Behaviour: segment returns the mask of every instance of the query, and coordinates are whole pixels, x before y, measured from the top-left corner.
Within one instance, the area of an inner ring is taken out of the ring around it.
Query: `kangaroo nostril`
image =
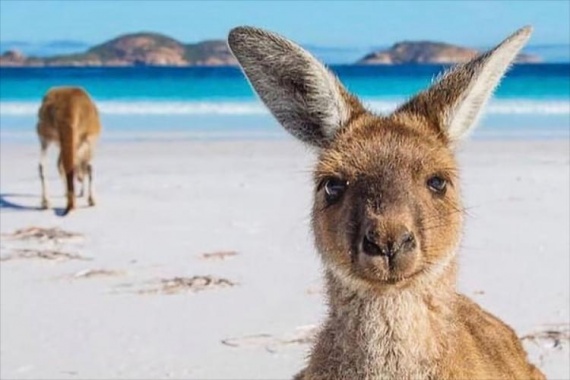
[[[415,238],[414,234],[408,231],[403,234],[400,239],[400,243],[398,246],[398,251],[407,251],[413,249],[415,245]]]
[[[405,244],[413,242],[414,238],[413,234],[409,233],[411,232],[407,232],[403,234],[401,241],[402,244]]]
[[[375,239],[371,233],[367,232],[364,236],[362,242],[362,251],[366,254],[371,256],[375,256],[383,254],[382,253],[382,251],[375,241]]]

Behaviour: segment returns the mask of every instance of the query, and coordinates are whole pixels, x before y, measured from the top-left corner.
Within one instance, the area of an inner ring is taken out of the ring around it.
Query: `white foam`
[[[173,102],[161,101],[98,101],[97,104],[100,111],[103,115],[261,115],[268,114],[268,110],[259,102],[255,101],[227,102],[211,102],[177,101]],[[486,109],[486,114],[507,115],[565,115],[570,114],[570,102],[561,100],[545,101],[521,100],[494,100]],[[4,116],[32,116],[37,114],[40,102],[0,101],[0,114]],[[394,110],[402,102],[370,99],[364,102],[368,108],[376,112],[386,113]]]
[[[494,100],[486,108],[484,112],[487,114],[502,115],[525,115],[565,115],[570,114],[570,102],[557,100],[547,101],[521,100]],[[386,113],[393,111],[402,102],[377,101],[373,100],[364,103],[368,106],[368,108],[377,112]]]
[[[267,112],[261,103],[253,102],[186,102],[182,101],[178,102],[128,101],[98,101],[97,106],[102,114],[115,115],[182,115],[203,114],[247,115],[264,114]],[[5,115],[17,116],[36,115],[40,102],[26,102],[4,101],[0,103],[0,114]]]

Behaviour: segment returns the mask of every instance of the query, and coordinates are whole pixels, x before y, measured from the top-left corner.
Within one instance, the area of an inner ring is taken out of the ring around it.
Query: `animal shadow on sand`
[[[27,204],[14,201],[14,198],[34,198],[39,199],[39,195],[26,194],[2,193],[0,196],[0,209],[2,212],[11,211],[17,212],[18,211],[46,211],[51,210],[49,209],[45,209],[39,206],[31,206]],[[58,217],[59,216],[65,216],[65,207],[55,207],[51,209]],[[87,206],[76,206],[77,209],[90,208]]]
[[[7,211],[39,211],[43,209],[38,206],[30,206],[25,204],[17,203],[11,200],[13,198],[38,198],[38,196],[29,194],[22,194],[4,193],[0,193],[0,208],[2,212]]]

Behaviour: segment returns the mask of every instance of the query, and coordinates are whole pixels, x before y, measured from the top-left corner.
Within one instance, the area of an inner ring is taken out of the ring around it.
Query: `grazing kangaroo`
[[[81,196],[84,192],[85,178],[89,179],[88,196],[88,202],[91,207],[95,204],[93,192],[93,169],[91,161],[95,143],[100,134],[101,127],[97,108],[85,90],[75,87],[57,87],[49,90],[44,97],[38,113],[38,119],[37,130],[41,147],[39,174],[42,186],[42,208],[50,208],[47,192],[47,187],[44,174],[44,166],[47,150],[50,144],[54,142],[60,145],[60,153],[58,161],[58,169],[66,184],[67,205],[63,215],[75,208],[75,193],[74,180],[75,176],[82,184]]]
[[[229,45],[255,90],[283,127],[299,139],[318,149],[319,159],[314,172],[315,189],[312,222],[317,248],[324,265],[329,312],[312,348],[307,367],[295,378],[304,380],[441,379],[545,379],[538,369],[528,362],[522,345],[512,329],[456,290],[457,253],[462,229],[462,213],[458,169],[454,153],[455,146],[475,124],[498,82],[531,34],[531,27],[522,28],[492,50],[447,72],[431,86],[386,116],[375,115],[365,109],[322,64],[296,44],[276,34],[250,27],[238,27],[229,32]]]

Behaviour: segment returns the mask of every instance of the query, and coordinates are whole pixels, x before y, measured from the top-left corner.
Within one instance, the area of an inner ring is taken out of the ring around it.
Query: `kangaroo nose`
[[[398,254],[405,253],[414,249],[415,247],[415,237],[413,233],[406,229],[398,233],[392,234],[388,233],[382,234],[375,228],[369,228],[364,234],[362,242],[362,250],[366,255],[373,256],[385,256],[389,259],[393,258]]]

